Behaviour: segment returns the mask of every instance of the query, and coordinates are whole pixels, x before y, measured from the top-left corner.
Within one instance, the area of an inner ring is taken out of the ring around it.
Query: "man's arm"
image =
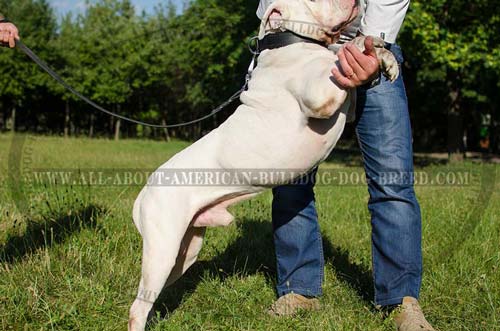
[[[366,36],[375,36],[379,37],[383,34],[383,39],[389,43],[395,43],[397,36],[402,25],[411,0],[366,0],[366,9],[361,21],[360,32]]]
[[[260,0],[256,14],[259,19],[262,19],[266,11],[266,10],[271,4],[273,0]]]
[[[0,43],[7,44],[10,46],[8,47],[14,48],[15,46],[15,41],[16,39],[20,39],[19,34],[17,27],[13,24],[9,22],[5,18],[1,13],[0,15]]]

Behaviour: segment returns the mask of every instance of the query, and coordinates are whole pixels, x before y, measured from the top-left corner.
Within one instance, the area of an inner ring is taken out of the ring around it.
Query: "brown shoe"
[[[308,298],[298,294],[293,293],[289,293],[279,298],[271,307],[268,311],[268,314],[275,316],[291,316],[302,310],[311,311],[315,311],[320,309],[320,304],[318,298]]]
[[[436,331],[428,322],[425,318],[417,299],[410,297],[404,297],[401,305],[393,311],[394,317],[398,331]]]

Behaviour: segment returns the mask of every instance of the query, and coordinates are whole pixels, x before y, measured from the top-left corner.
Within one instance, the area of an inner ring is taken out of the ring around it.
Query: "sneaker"
[[[399,331],[436,331],[428,322],[425,318],[421,308],[416,298],[410,297],[404,297],[401,305],[396,308],[393,312],[393,318],[396,323],[397,329]]]
[[[268,314],[274,316],[290,316],[294,315],[300,311],[315,311],[320,309],[320,304],[318,298],[308,298],[298,294],[293,293],[289,293],[283,296],[282,296],[272,305],[268,311]]]

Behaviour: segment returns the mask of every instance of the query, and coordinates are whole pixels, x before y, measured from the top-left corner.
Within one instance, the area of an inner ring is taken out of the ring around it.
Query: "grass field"
[[[0,134],[0,326],[0,330],[125,330],[128,317],[128,310],[135,296],[140,275],[141,239],[131,221],[132,204],[141,187],[126,185],[105,186],[87,185],[22,185],[18,177],[34,169],[154,169],[187,144],[183,142],[120,141],[27,137],[11,150],[12,136]],[[271,318],[264,313],[275,298],[275,266],[270,218],[271,194],[267,193],[233,208],[237,220],[227,228],[210,229],[198,262],[172,287],[164,291],[156,307],[159,321],[151,330],[393,330],[392,324],[375,311],[371,303],[372,293],[370,239],[370,228],[366,185],[323,185],[316,188],[318,209],[327,261],[321,311],[303,314],[294,318]],[[459,169],[475,174],[475,180],[465,185],[418,185],[416,189],[422,207],[423,229],[424,276],[421,300],[429,320],[441,331],[460,330],[483,331],[500,330],[500,171],[498,166],[464,163]],[[322,168],[339,168],[361,173],[360,161],[357,153],[334,151],[332,158]],[[450,171],[447,165],[420,158],[418,170],[433,175]]]

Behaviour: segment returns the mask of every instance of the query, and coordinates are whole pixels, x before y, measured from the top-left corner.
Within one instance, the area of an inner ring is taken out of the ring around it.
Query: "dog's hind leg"
[[[178,256],[177,257],[176,264],[172,270],[167,281],[166,286],[168,286],[173,283],[186,272],[189,267],[195,262],[202,247],[204,235],[205,235],[206,229],[205,227],[192,227],[191,225],[188,229],[182,241]]]
[[[165,244],[170,241],[165,238],[161,238],[166,242],[157,241],[152,243],[148,240],[144,240],[143,258],[142,267],[142,275],[137,296],[130,310],[129,323],[129,331],[144,331],[147,321],[148,315],[152,308],[154,303],[161,292],[174,266],[180,242],[175,247]]]
[[[173,209],[167,210],[161,207],[152,199],[144,199],[142,202],[140,217],[143,240],[142,269],[142,274],[137,297],[130,310],[129,321],[129,331],[144,331],[147,321],[148,315],[152,308],[154,303],[162,290],[175,265],[183,236],[189,224],[189,216],[184,214],[177,209],[173,213]]]
[[[256,194],[248,194],[236,197],[214,204],[207,208],[204,208],[193,217],[192,223],[184,235],[176,262],[176,264],[171,273],[167,281],[167,287],[173,283],[186,272],[189,267],[196,262],[197,257],[202,247],[204,237],[206,230],[206,226],[227,226],[234,220],[234,216],[227,211],[227,208],[232,204],[233,204],[247,199]]]
[[[186,272],[189,267],[196,262],[197,257],[202,247],[204,237],[206,230],[206,226],[227,226],[234,220],[234,216],[227,211],[227,208],[232,204],[233,204],[247,199],[256,194],[248,194],[236,197],[214,204],[207,208],[204,208],[193,217],[192,223],[184,235],[176,262],[176,264],[171,273],[167,281],[167,287],[173,283]]]

